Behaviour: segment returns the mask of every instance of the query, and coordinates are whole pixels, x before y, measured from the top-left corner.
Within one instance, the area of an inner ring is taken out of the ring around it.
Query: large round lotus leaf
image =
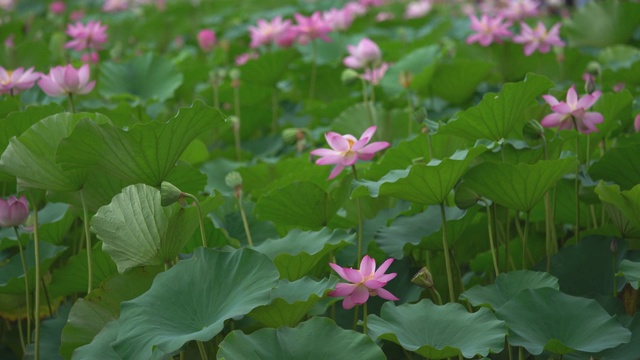
[[[249,249],[242,249],[231,252],[223,252],[205,248],[197,248],[190,260],[182,261],[166,272],[158,275],[149,291],[135,299],[121,304],[120,327],[116,341],[112,345],[116,352],[124,359],[160,359],[176,352],[186,343],[193,340],[208,341],[222,330],[225,320],[238,316],[245,315],[258,306],[269,303],[271,289],[277,285],[279,274],[272,262],[264,255]]]
[[[625,259],[620,264],[619,268],[621,275],[624,275],[627,281],[634,289],[638,290],[640,286],[640,262],[635,262]]]
[[[441,359],[458,356],[469,358],[477,356],[487,356],[490,352],[495,353],[503,349],[505,336],[507,332],[503,321],[497,320],[493,313],[485,308],[481,308],[478,312],[470,313],[461,305],[457,303],[449,303],[439,307],[426,299],[414,304],[405,304],[396,307],[393,303],[388,302],[383,305],[380,317],[373,315],[368,316],[368,323],[369,335],[375,339],[380,338],[392,341],[400,345],[406,350],[413,351],[425,357],[432,359]]]
[[[545,272],[538,272],[526,270],[520,270],[507,273],[501,273],[496,279],[495,283],[487,286],[475,286],[461,294],[461,298],[468,300],[473,306],[488,305],[495,310],[506,303],[514,297],[521,291],[525,289],[531,289],[545,287],[550,287],[559,290],[558,279]]]
[[[278,329],[266,328],[247,335],[237,329],[228,335],[221,344],[216,359],[241,359],[245,360],[258,359],[284,359],[291,360],[302,359],[306,360],[323,359],[356,359],[360,360],[377,359],[385,359],[384,353],[369,337],[351,330],[345,330],[339,327],[332,321],[326,318],[314,317],[295,328],[283,327]]]
[[[121,193],[115,196],[110,204],[100,208],[96,214],[91,220],[91,228],[103,242],[103,251],[110,255],[121,273],[131,267],[151,265],[161,265],[174,259],[198,227],[198,216],[197,209],[193,206],[184,208],[177,204],[165,207],[161,206],[161,194],[159,189],[143,184],[136,184],[124,188]],[[208,199],[200,203],[204,213],[211,211],[218,204]]]
[[[515,346],[523,346],[530,354],[539,355],[545,350],[558,354],[562,354],[576,351],[597,352],[629,342],[632,333],[620,324],[616,319],[612,317],[594,300],[571,296],[549,287],[523,290],[510,301],[495,311],[497,317],[504,320],[509,328],[509,344]]]
[[[116,339],[119,328],[119,323],[117,320],[113,320],[106,325],[96,336],[91,343],[78,348],[73,353],[73,360],[92,360],[96,359],[107,360],[120,360],[122,359],[113,349],[110,344]]]

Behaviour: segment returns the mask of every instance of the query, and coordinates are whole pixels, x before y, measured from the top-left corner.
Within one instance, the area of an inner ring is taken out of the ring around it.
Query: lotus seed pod
[[[184,197],[184,193],[179,189],[175,186],[169,182],[163,181],[160,188],[161,194],[161,206],[167,206],[179,201]]]
[[[236,171],[232,171],[226,175],[225,180],[226,185],[230,187],[235,189],[237,187],[242,185],[242,177],[240,173]]]
[[[411,281],[415,284],[426,289],[432,288],[434,285],[432,274],[430,272],[427,267],[424,267],[419,270],[419,272],[414,275]]]
[[[344,85],[349,86],[353,85],[354,84],[360,79],[360,74],[356,71],[350,68],[346,68],[342,73],[341,76],[341,80]]]
[[[523,138],[531,140],[538,140],[544,137],[544,129],[540,123],[536,120],[531,119],[527,122],[523,128]]]

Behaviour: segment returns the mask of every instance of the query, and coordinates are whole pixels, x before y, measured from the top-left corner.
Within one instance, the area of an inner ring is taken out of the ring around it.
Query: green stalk
[[[17,321],[18,327],[19,336],[21,347],[23,354],[26,352],[26,347],[25,342],[22,325],[22,314],[20,310],[20,307],[17,308],[18,313],[18,317]]]
[[[68,93],[68,95],[69,105],[72,113],[75,114],[76,112],[75,106],[74,104],[73,97],[72,93]]]
[[[206,351],[202,342],[201,341],[197,341],[197,344],[200,354],[202,360],[208,360],[208,357]]]
[[[27,343],[30,343],[31,321],[31,308],[30,304],[29,283],[28,271],[26,265],[26,260],[25,256],[24,251],[20,242],[20,236],[17,227],[14,227],[15,235],[16,233],[17,243],[19,248],[19,252],[23,270],[24,274],[25,288],[26,314],[27,322]],[[20,336],[22,337],[22,332],[20,332]]]
[[[239,161],[241,160],[241,153],[240,130],[240,126],[241,122],[240,113],[240,107],[239,86],[234,86],[234,106],[236,119],[237,123],[233,124],[234,142],[235,144],[236,160]]]
[[[245,232],[246,233],[249,246],[252,247],[254,246],[253,243],[251,234],[250,229],[248,225],[248,222],[245,210],[243,204],[242,196],[238,197],[238,202]]]
[[[40,321],[39,317],[40,299],[40,287],[39,285],[41,281],[40,272],[39,240],[38,209],[33,198],[31,202],[33,210],[34,230],[33,232],[34,236],[35,260],[35,271],[36,275],[35,284],[35,302],[34,307],[35,333],[34,356],[36,360],[40,359]]]
[[[445,261],[449,291],[450,302],[455,302],[455,296],[451,263],[446,228],[446,215],[445,210],[444,203],[441,203],[440,206],[442,222],[442,236],[443,246],[445,257]]]
[[[363,102],[364,104],[366,109],[369,122],[369,123],[373,124],[374,122],[372,111],[372,106],[374,105],[370,101],[367,95],[367,81],[362,78],[361,77]]]
[[[195,205],[197,210],[200,229],[202,242],[203,247],[207,247],[206,237],[205,232],[204,226],[203,217],[200,204],[198,200],[194,195],[187,193],[183,193],[185,197],[192,199]]]
[[[367,303],[366,301],[363,305],[363,334],[367,335]]]
[[[277,88],[272,89],[272,134],[276,134],[278,130],[278,97]]]
[[[92,251],[91,238],[89,226],[89,219],[88,210],[85,199],[83,190],[81,190],[80,193],[83,211],[83,216],[84,228],[86,244],[87,255],[88,275],[88,286],[87,295],[92,291],[93,271]]]
[[[362,254],[363,232],[363,218],[361,202],[359,196],[356,200],[357,207],[358,223],[358,244],[357,257],[357,261],[360,261]],[[358,179],[355,163],[352,167],[355,181]]]
[[[411,97],[411,93],[407,88],[407,92],[408,112],[408,136],[411,136],[413,131],[412,132],[413,124],[413,115],[414,111],[413,102]]]
[[[485,205],[487,212],[487,216],[488,230],[491,250],[494,268],[496,278],[499,274],[499,269],[498,262],[495,245],[494,240],[493,227],[491,216],[491,211],[490,207],[488,203],[485,204]]]
[[[617,279],[616,275],[617,271],[616,263],[617,261],[617,257],[615,253],[612,254],[613,258],[613,262],[612,260],[613,266],[613,291],[612,293],[613,297],[617,297],[618,293],[617,288]]]
[[[576,209],[575,229],[576,243],[580,241],[580,214],[579,187],[580,183],[579,182],[579,174],[580,170],[579,153],[580,150],[579,145],[579,137],[580,133],[579,133],[576,119],[572,117],[575,128],[578,132],[576,136],[576,157],[578,160],[578,165],[576,166],[575,179],[575,183]]]
[[[527,251],[527,242],[529,233],[530,219],[530,211],[526,211],[526,216],[524,230],[522,238],[522,247],[523,245],[522,254],[522,266],[523,270],[526,270],[527,266],[527,255],[526,257]]]
[[[310,100],[314,100],[315,96],[316,79],[317,75],[317,64],[316,55],[317,57],[316,48],[316,44],[314,40],[311,40],[312,50],[312,64],[310,84],[310,92],[309,96]]]

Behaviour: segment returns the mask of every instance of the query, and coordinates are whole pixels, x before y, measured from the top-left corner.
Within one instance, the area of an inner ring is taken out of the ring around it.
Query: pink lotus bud
[[[198,43],[202,51],[206,52],[210,52],[216,44],[216,36],[213,30],[208,29],[204,29],[199,32],[197,36]]]
[[[381,51],[377,44],[367,38],[363,38],[356,46],[351,45],[347,45],[347,49],[350,55],[351,56],[346,57],[343,62],[345,66],[357,69],[365,67],[377,66],[381,58]]]
[[[639,114],[635,117],[634,124],[634,128],[636,132],[640,132],[640,114]]]
[[[0,199],[0,227],[16,227],[25,223],[29,215],[28,202],[23,194],[18,200],[15,196],[10,196],[7,200],[3,199]]]
[[[66,8],[66,6],[64,2],[62,1],[53,1],[49,6],[49,11],[54,14],[58,15],[63,14]]]
[[[99,62],[99,54],[96,52],[92,52],[90,53],[86,53],[82,54],[81,59],[82,62],[85,63],[94,63],[94,64]]]

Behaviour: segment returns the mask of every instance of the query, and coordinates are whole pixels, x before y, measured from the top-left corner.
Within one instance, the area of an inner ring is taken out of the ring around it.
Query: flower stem
[[[276,134],[278,130],[278,109],[279,107],[277,87],[272,90],[272,129],[271,129],[273,134]]]
[[[201,235],[202,242],[202,246],[206,248],[207,246],[206,238],[203,219],[201,208],[200,204],[196,196],[193,195],[188,193],[183,193],[185,197],[187,197],[193,200],[194,204],[196,207],[198,213],[198,217]]]
[[[92,250],[90,229],[89,228],[89,219],[88,210],[85,199],[83,190],[81,190],[80,193],[83,210],[83,216],[84,228],[86,244],[87,255],[88,277],[88,286],[87,295],[92,291],[93,271]]]
[[[617,262],[617,257],[615,253],[613,255],[612,253],[613,259],[612,263],[613,269],[613,290],[612,294],[614,298],[618,296],[617,285],[617,276],[616,278],[617,268],[616,264]]]
[[[17,320],[19,337],[20,341],[21,347],[23,354],[25,353],[26,349],[25,341],[23,333],[22,322],[22,314],[20,310],[20,307],[17,308],[18,314],[18,318]]]
[[[367,335],[367,303],[366,301],[363,305],[363,334]]]
[[[408,136],[411,136],[413,131],[412,132],[413,124],[413,118],[414,108],[410,90],[407,90],[407,94],[408,110],[407,108],[408,114]]]
[[[442,222],[442,234],[443,248],[445,256],[445,261],[449,291],[450,302],[455,302],[455,296],[453,280],[449,250],[446,228],[446,215],[445,210],[444,203],[441,203],[440,206]]]
[[[489,237],[492,256],[494,267],[495,276],[497,277],[498,276],[500,272],[499,271],[498,261],[496,251],[494,240],[493,229],[493,225],[491,219],[491,211],[490,207],[488,203],[484,204],[486,205],[487,215],[488,231]]]
[[[580,211],[579,188],[580,184],[579,179],[580,167],[580,163],[579,161],[576,167],[575,178],[575,195],[576,199],[575,208],[575,229],[576,243],[580,241]],[[579,155],[580,150],[579,143],[579,131],[576,135],[576,158],[579,160],[580,156]],[[577,121],[573,117],[574,126],[577,132],[578,131]]]
[[[33,210],[34,232],[33,230],[34,238],[35,260],[35,272],[36,276],[35,283],[35,300],[34,309],[35,333],[34,356],[36,360],[40,358],[40,346],[39,342],[40,338],[40,323],[39,319],[40,297],[40,266],[39,245],[38,210],[36,204],[33,198],[31,202]]]
[[[29,283],[28,270],[26,265],[26,261],[24,251],[20,242],[20,236],[17,227],[14,227],[21,261],[24,274],[25,288],[26,313],[27,325],[27,343],[30,343],[31,321],[31,308],[30,304]],[[20,330],[20,334],[22,338],[22,333]]]
[[[438,305],[443,305],[442,299],[439,293],[435,288],[436,287],[431,287],[433,288],[429,288],[430,291],[432,295],[436,300]]]
[[[69,105],[72,113],[75,114],[76,112],[76,111],[73,99],[73,94],[71,93],[68,94]]]
[[[361,261],[360,260],[362,256],[363,233],[363,218],[361,202],[359,196],[356,200],[357,207],[358,223],[358,242],[357,257],[357,261]],[[355,181],[358,179],[355,163],[352,167]]]
[[[317,59],[316,61],[317,54],[316,43],[313,39],[311,42],[312,50],[312,66],[311,70],[310,87],[310,91],[309,96],[310,100],[314,100],[315,98],[316,76],[317,78]]]
[[[373,116],[372,111],[372,106],[373,106],[369,99],[367,95],[367,82],[363,79],[361,77],[362,88],[362,92],[363,102],[365,106],[367,114],[368,119],[370,124],[374,124]]]

